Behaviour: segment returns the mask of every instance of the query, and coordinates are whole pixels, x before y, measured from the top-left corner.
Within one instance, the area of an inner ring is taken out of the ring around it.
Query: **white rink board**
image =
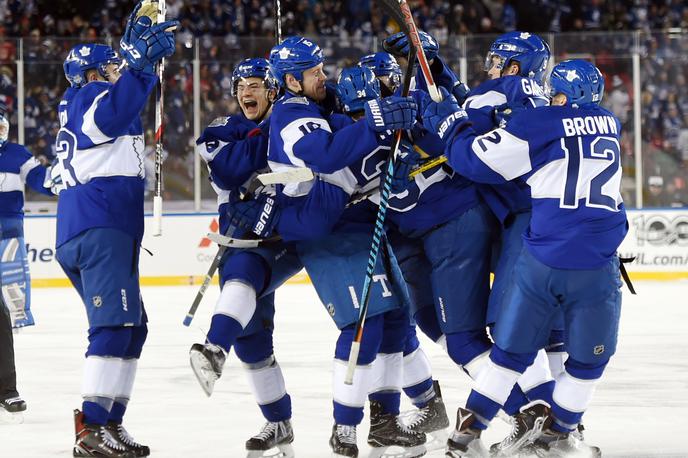
[[[141,251],[140,275],[149,284],[193,283],[198,281],[197,277],[205,274],[218,248],[204,238],[208,232],[217,231],[217,217],[212,214],[182,214],[163,217],[163,237],[153,237],[146,233],[142,246],[153,252],[154,256]],[[654,279],[688,278],[688,210],[674,210],[637,211],[628,211],[630,230],[619,251],[623,255],[637,255],[637,260],[628,265],[628,270],[636,273],[635,278]],[[31,274],[34,280],[64,279],[54,283],[50,286],[69,286],[58,264],[54,259],[55,229],[55,218],[48,216],[26,217],[25,224],[25,237],[29,254]],[[146,217],[146,224],[149,228],[153,217]],[[45,286],[39,281],[36,286]]]
[[[191,344],[203,340],[203,329],[207,330],[218,288],[211,287],[190,330],[180,325],[197,287],[145,287],[143,293],[150,318],[150,333],[140,363],[132,401],[125,423],[135,437],[151,446],[153,457],[173,458],[243,457],[243,443],[261,427],[263,422],[235,355],[230,356],[212,397],[206,399],[188,365],[188,350]],[[619,347],[585,417],[587,442],[600,446],[605,457],[688,457],[688,443],[685,438],[688,423],[688,310],[684,299],[688,294],[688,282],[638,282],[639,296],[624,294]],[[0,425],[0,458],[70,457],[73,440],[72,410],[81,404],[79,393],[84,352],[87,346],[85,313],[78,297],[72,288],[34,289],[33,308],[38,324],[15,335],[19,389],[29,404],[23,425]],[[337,331],[309,285],[288,285],[277,291],[275,354],[284,372],[287,388],[292,398],[296,456],[300,458],[329,458],[328,440],[331,428],[331,365]],[[469,388],[468,379],[437,346],[421,336],[422,345],[432,362],[434,377],[440,380],[450,417],[454,422],[456,408],[465,401]],[[499,440],[509,430],[500,419],[484,435],[486,444]],[[359,431],[360,457],[367,457],[367,415]],[[428,457],[442,457],[442,452],[432,452]]]

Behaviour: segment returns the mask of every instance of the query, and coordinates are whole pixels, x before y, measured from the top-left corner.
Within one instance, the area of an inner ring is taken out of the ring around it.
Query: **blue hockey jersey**
[[[458,133],[445,152],[452,167],[458,172],[481,182],[497,184],[517,179],[529,187],[532,195],[532,216],[530,224],[524,235],[524,245],[538,260],[551,267],[565,269],[592,269],[600,267],[613,256],[627,232],[626,214],[620,193],[620,185],[622,174],[620,159],[620,122],[607,110],[596,106],[591,108],[579,109],[568,107],[545,107],[516,114],[505,128],[499,128],[480,136],[470,128]]]
[[[516,107],[532,108],[549,105],[549,101],[545,96],[543,90],[535,80],[519,76],[506,76],[499,78],[485,81],[470,92],[464,104],[467,113],[473,125],[473,130],[478,133],[484,133],[490,131],[495,127],[492,115],[492,108],[507,103]],[[509,183],[497,186],[478,186],[479,192],[499,220],[503,222],[509,214],[530,208],[530,198],[527,187],[514,183]],[[472,179],[471,175],[466,177]]]
[[[259,125],[248,119],[242,113],[232,116],[217,118],[206,128],[196,142],[196,152],[206,161],[210,175],[211,184],[218,196],[218,208],[220,224],[220,233],[226,234],[229,227],[227,208],[232,193],[237,194],[258,172],[267,170],[267,160],[268,138]],[[238,237],[238,233],[231,234]]]
[[[116,83],[93,81],[78,89],[68,88],[59,106],[61,128],[56,138],[56,151],[62,167],[62,179],[66,188],[61,193],[58,201],[56,246],[60,246],[85,230],[106,227],[119,229],[129,234],[140,242],[144,229],[143,207],[144,195],[144,140],[140,114],[157,81],[156,75],[135,71],[126,71]]]
[[[23,218],[24,198],[24,186],[28,185],[36,191],[48,195],[53,195],[49,188],[44,187],[47,171],[24,146],[15,143],[7,142],[0,147],[0,218]]]

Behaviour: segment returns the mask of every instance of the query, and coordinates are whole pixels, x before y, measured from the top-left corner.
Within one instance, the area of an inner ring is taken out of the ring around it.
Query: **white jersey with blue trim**
[[[115,84],[98,81],[91,82],[79,89],[68,88],[59,106],[61,128],[56,138],[56,150],[62,169],[62,179],[65,186],[58,200],[57,247],[84,231],[96,227],[121,229],[140,241],[143,235],[144,165],[144,141],[140,113],[157,81],[156,75],[133,71],[126,71]]]
[[[454,169],[480,182],[497,184],[519,179],[530,187],[532,198],[532,216],[530,225],[524,236],[524,244],[538,260],[551,267],[566,269],[589,269],[598,268],[614,256],[627,231],[626,213],[620,193],[622,172],[620,160],[620,123],[612,113],[598,106],[586,108],[557,107],[551,106],[522,112],[514,116],[507,126],[481,135],[469,128],[457,135],[447,151],[449,162]]]
[[[29,185],[32,189],[43,194],[52,195],[49,188],[43,187],[46,182],[46,168],[42,166],[34,156],[22,145],[6,141],[0,148],[0,217],[19,218],[23,217],[24,199],[24,191],[25,185]]]

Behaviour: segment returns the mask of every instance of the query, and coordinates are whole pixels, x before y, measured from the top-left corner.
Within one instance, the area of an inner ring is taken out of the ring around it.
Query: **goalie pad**
[[[17,328],[34,325],[34,320],[30,310],[30,280],[28,260],[25,243],[23,237],[1,239],[0,244],[0,255],[1,293],[4,301],[9,310],[13,328]]]

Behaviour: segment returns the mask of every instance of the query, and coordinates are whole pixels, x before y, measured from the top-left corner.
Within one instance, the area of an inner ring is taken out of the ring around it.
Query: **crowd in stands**
[[[624,196],[632,207],[634,195],[632,50],[641,51],[641,83],[644,195],[645,206],[688,206],[688,2],[681,0],[408,0],[419,27],[435,36],[458,74],[458,57],[465,51],[468,58],[468,85],[480,83],[483,57],[494,35],[505,31],[524,30],[541,33],[550,41],[557,61],[569,56],[590,57],[603,71],[607,80],[606,105],[623,121]],[[168,17],[180,18],[181,26],[177,36],[178,50],[166,71],[166,148],[170,156],[166,166],[174,179],[165,183],[173,198],[192,198],[193,62],[197,43],[200,60],[201,126],[238,109],[229,92],[232,68],[241,58],[266,54],[274,42],[275,17],[273,0],[167,0]],[[17,79],[17,60],[21,57],[24,75],[25,119],[25,142],[40,159],[49,162],[54,158],[53,140],[59,127],[55,109],[66,84],[60,67],[68,49],[79,41],[103,41],[116,46],[132,2],[107,0],[101,2],[62,0],[0,0],[0,110],[7,111],[12,119],[12,136],[16,139]],[[330,62],[326,69],[334,79],[338,69],[379,46],[379,38],[396,31],[395,25],[379,9],[375,0],[281,0],[282,35],[301,34],[316,36]],[[611,34],[607,32],[642,30],[639,41],[632,33]],[[152,120],[152,104],[146,115]]]

